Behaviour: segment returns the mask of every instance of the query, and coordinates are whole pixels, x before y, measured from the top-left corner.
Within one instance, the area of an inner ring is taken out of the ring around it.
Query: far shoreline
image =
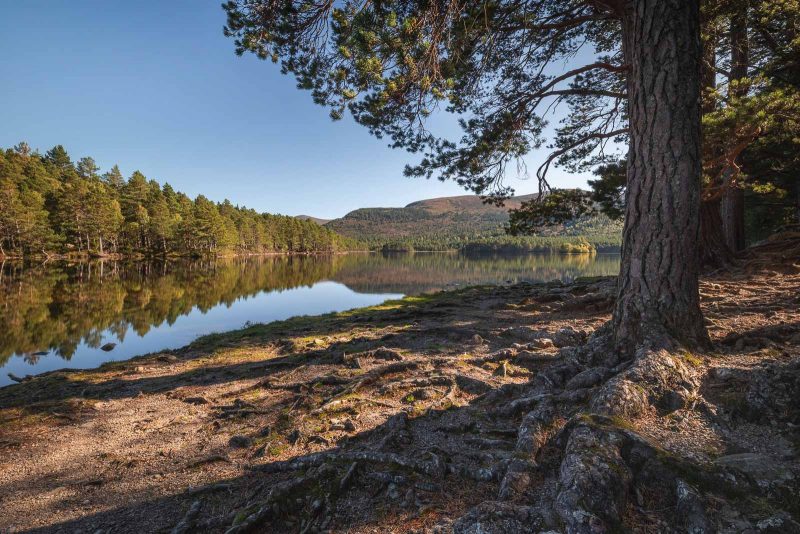
[[[238,253],[202,254],[168,254],[164,255],[124,254],[117,253],[105,254],[70,253],[23,255],[0,255],[0,262],[29,262],[38,261],[43,264],[52,261],[81,263],[99,261],[140,261],[157,260],[161,261],[182,260],[223,259],[261,257],[332,256],[354,254],[411,254],[418,253],[479,254],[562,255],[566,256],[575,255],[619,254],[622,246],[608,246],[596,248],[589,250],[561,250],[557,248],[545,249],[535,249],[476,247],[472,248],[468,247],[441,250],[435,249],[378,249],[327,251]]]

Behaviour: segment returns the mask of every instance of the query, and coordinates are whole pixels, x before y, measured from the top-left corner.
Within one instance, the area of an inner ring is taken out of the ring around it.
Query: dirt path
[[[592,279],[565,286],[559,283],[471,289],[397,301],[373,308],[315,318],[303,318],[207,337],[184,349],[111,364],[92,371],[56,372],[0,390],[0,532],[44,531],[49,532],[223,532],[234,523],[273,514],[256,532],[409,532],[444,527],[476,505],[502,494],[514,502],[514,488],[502,487],[496,467],[514,465],[520,420],[528,406],[518,402],[532,378],[558,361],[608,319],[614,292],[612,279]],[[701,394],[692,404],[663,415],[652,412],[630,423],[637,432],[681,458],[703,465],[720,460],[736,463],[748,454],[775,460],[776,477],[795,477],[799,421],[793,371],[800,359],[800,273],[760,270],[756,273],[710,276],[702,282],[703,307],[716,348],[710,353],[685,356],[702,378]],[[658,531],[670,511],[630,511],[630,521],[643,531]],[[551,482],[530,480],[518,493],[530,501]],[[777,501],[765,500],[763,516],[769,520]],[[780,380],[787,382],[779,394],[766,391]],[[536,461],[547,465],[547,450]],[[275,509],[260,511],[266,501]]]

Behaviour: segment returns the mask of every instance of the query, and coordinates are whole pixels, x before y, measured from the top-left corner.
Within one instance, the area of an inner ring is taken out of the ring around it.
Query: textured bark
[[[732,251],[737,252],[745,248],[744,208],[744,191],[738,187],[731,187],[724,192],[721,204],[722,230],[726,244]],[[731,43],[731,60],[730,83],[748,77],[749,55],[749,44],[747,32],[748,16],[748,6],[746,1],[742,1],[737,5],[737,10],[731,17],[730,39]],[[738,97],[743,96],[744,90],[739,87],[733,87],[732,92],[733,96]],[[733,169],[729,169],[725,174],[731,174]]]
[[[616,341],[621,348],[629,350],[641,344],[671,337],[689,346],[706,345],[708,341],[699,305],[698,274],[699,269],[698,252],[701,165],[701,52],[698,3],[679,0],[629,0],[624,7],[623,26],[626,61],[631,69],[627,80],[630,118],[630,138],[627,182],[628,186],[618,299],[614,310],[613,323]]]
[[[735,187],[731,187],[726,190],[723,195],[720,207],[720,211],[722,223],[722,233],[727,247],[731,250],[737,252],[743,250],[745,246],[744,215],[744,192],[741,188]]]
[[[733,253],[726,243],[722,228],[721,203],[719,199],[702,201],[700,209],[700,240],[699,244],[700,264],[703,268],[717,269],[730,265],[733,258]],[[716,52],[719,28],[715,23],[709,20],[703,20],[702,24],[705,31],[703,44],[703,63],[701,67],[702,88],[704,95],[712,93],[716,88]],[[713,112],[715,108],[715,100],[711,98],[704,98],[702,112],[704,114]]]
[[[721,268],[731,264],[733,257],[732,249],[727,245],[722,229],[721,204],[719,199],[701,202],[700,213],[700,240],[699,247],[701,267],[713,269]]]

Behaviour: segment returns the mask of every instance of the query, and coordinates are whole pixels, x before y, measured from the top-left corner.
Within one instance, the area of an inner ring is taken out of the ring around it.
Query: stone
[[[532,342],[548,335],[545,331],[538,330],[525,326],[516,326],[514,327],[510,327],[502,331],[502,335],[520,340],[526,342]]]
[[[800,532],[800,526],[787,512],[782,512],[761,520],[756,523],[756,527],[758,531],[767,534],[796,534]]]
[[[760,488],[767,489],[776,485],[783,485],[792,482],[798,476],[793,470],[778,458],[764,454],[748,452],[719,457],[715,460],[715,464],[728,470],[734,470],[744,473],[753,479]]]
[[[384,347],[380,347],[371,351],[368,351],[368,355],[374,358],[379,359],[390,361],[402,361],[403,359],[402,355],[398,351]]]
[[[682,480],[677,480],[676,485],[676,514],[686,532],[693,533],[703,533],[712,531],[711,526],[705,514],[705,507],[702,498],[696,489]]]
[[[117,344],[113,342],[109,342],[101,346],[100,348],[102,351],[109,352],[113,350],[117,345]]]
[[[533,348],[542,349],[550,348],[555,347],[554,343],[551,339],[547,338],[538,338],[531,342],[530,344]]]

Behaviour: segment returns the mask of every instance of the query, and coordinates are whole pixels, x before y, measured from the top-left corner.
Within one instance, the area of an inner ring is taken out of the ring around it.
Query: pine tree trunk
[[[700,209],[700,241],[699,245],[700,261],[700,266],[704,268],[718,269],[730,265],[733,259],[732,251],[726,243],[723,233],[720,200],[702,201]]]
[[[721,214],[723,226],[723,233],[727,245],[732,251],[736,252],[745,249],[744,207],[744,191],[738,187],[731,187],[724,192],[721,204]],[[731,18],[731,28],[730,32],[731,46],[731,68],[729,82],[734,82],[748,77],[749,57],[749,45],[747,32],[748,16],[748,6],[746,1],[742,1],[737,5],[737,10]],[[737,97],[744,96],[744,91],[742,87],[735,87],[731,89],[732,96]],[[727,169],[725,178],[729,179],[733,169]]]
[[[722,231],[727,247],[736,252],[743,250],[745,246],[744,215],[744,192],[741,188],[733,187],[726,190],[723,195],[721,203],[720,210],[722,221]]]
[[[796,183],[795,185],[796,191],[796,204],[795,208],[796,222],[798,224],[800,224],[800,183]]]
[[[699,305],[698,273],[699,269],[698,253],[701,159],[700,61],[701,53],[698,3],[679,0],[629,0],[623,14],[624,50],[630,70],[627,82],[630,120],[630,138],[627,178],[627,196],[618,297],[612,320],[616,342],[625,351],[644,344],[665,342],[672,338],[692,347],[707,345],[708,339]]]
[[[732,251],[726,244],[725,237],[723,233],[720,200],[716,199],[701,201],[700,214],[700,240],[699,244],[700,266],[704,268],[717,269],[731,264],[733,257]],[[712,20],[701,20],[703,31],[703,62],[701,69],[702,90],[704,96],[709,95],[716,89],[716,52],[719,36],[719,26]],[[715,108],[715,99],[709,97],[703,99],[702,115],[713,112]]]

